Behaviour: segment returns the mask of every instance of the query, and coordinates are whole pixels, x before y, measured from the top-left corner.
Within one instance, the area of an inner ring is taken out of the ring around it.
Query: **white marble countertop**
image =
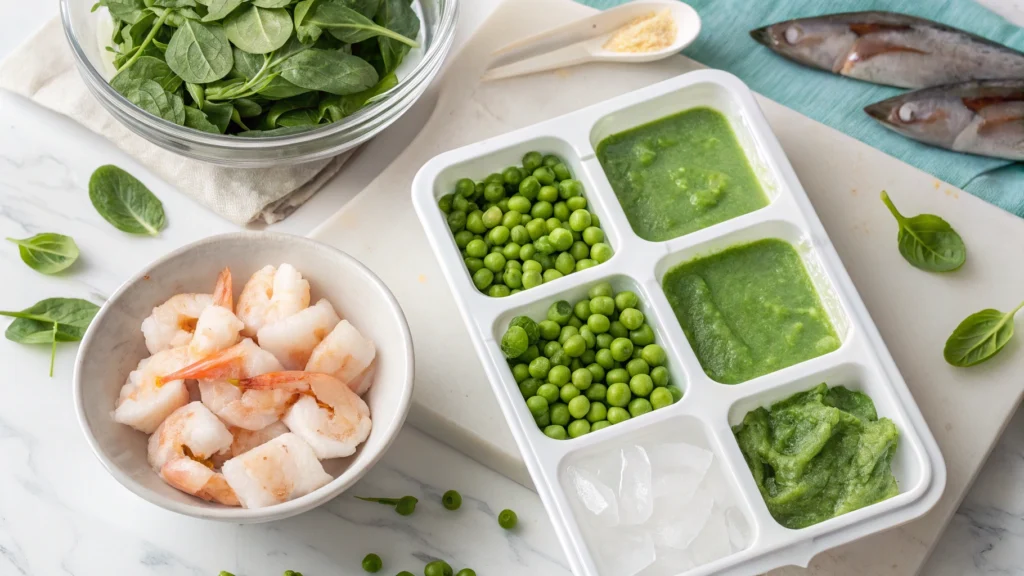
[[[301,517],[265,525],[236,526],[199,521],[165,512],[129,494],[107,475],[81,438],[70,399],[70,380],[76,345],[61,345],[53,379],[46,378],[48,349],[25,347],[0,339],[0,363],[4,393],[0,412],[0,575],[101,574],[212,575],[226,569],[242,576],[273,576],[291,568],[312,576],[324,574],[362,574],[360,559],[370,551],[385,558],[385,572],[420,571],[427,560],[438,557],[481,574],[568,576],[567,566],[537,495],[408,427],[381,462],[350,493],[364,495],[417,495],[422,503],[413,517],[400,517],[383,507],[357,502],[346,496]],[[117,149],[67,119],[42,110],[17,97],[0,92],[0,237],[22,237],[49,230],[74,235],[84,254],[69,275],[44,277],[23,266],[13,249],[0,249],[1,308],[21,308],[49,296],[74,296],[101,302],[122,280],[160,254],[204,236],[236,229],[154,178]],[[940,543],[925,573],[932,574],[1024,574],[1024,425],[1024,416],[1017,414]],[[158,239],[129,238],[92,215],[85,188],[93,168],[115,162],[140,177],[164,202],[170,224]],[[273,229],[302,235],[310,231],[374,178],[427,116],[427,106],[421,106],[365,148],[318,197]],[[12,4],[0,24],[0,60],[58,10],[56,1]],[[466,38],[498,0],[474,0],[464,3],[459,39]],[[464,507],[454,515],[439,507],[439,495],[452,487],[464,495]],[[520,529],[507,534],[496,525],[496,512],[507,507],[519,512]],[[1006,13],[1015,10],[1015,0],[985,0]]]

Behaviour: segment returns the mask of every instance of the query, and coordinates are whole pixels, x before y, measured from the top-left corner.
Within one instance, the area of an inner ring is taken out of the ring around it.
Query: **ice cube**
[[[696,567],[688,553],[678,551],[666,548],[661,548],[655,545],[656,558],[655,562],[642,571],[639,576],[676,576],[691,569]]]
[[[600,572],[610,576],[634,576],[652,564],[656,559],[655,547],[650,535],[641,529],[625,529],[621,527],[611,530],[597,530],[593,541],[597,548],[602,565]]]
[[[725,512],[725,520],[728,530],[730,542],[734,551],[738,551],[748,548],[750,537],[750,528],[746,518],[738,508],[734,507],[729,507]]]
[[[705,527],[715,503],[712,493],[707,487],[703,486],[692,495],[684,500],[669,496],[660,498],[656,501],[657,507],[650,524],[656,546],[686,551]]]
[[[652,516],[654,500],[653,492],[651,464],[643,447],[634,445],[626,447],[621,450],[621,467],[619,489],[619,515],[620,523],[624,525],[642,525]]]
[[[725,512],[720,506],[714,506],[703,528],[688,548],[691,557],[696,564],[700,565],[705,564],[726,556],[732,552],[729,533],[726,523]]]
[[[710,451],[685,443],[666,443],[645,446],[651,465],[655,498],[669,494],[682,496],[686,500],[695,492],[711,467],[714,455]]]
[[[619,522],[618,504],[615,493],[612,489],[599,479],[597,475],[587,470],[573,466],[568,466],[567,473],[571,483],[580,502],[597,520],[598,524],[607,527],[615,527]]]

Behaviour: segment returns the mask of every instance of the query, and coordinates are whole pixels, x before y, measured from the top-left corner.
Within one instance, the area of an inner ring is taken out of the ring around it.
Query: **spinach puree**
[[[864,394],[841,387],[829,388],[823,383],[811,390],[797,394],[768,408],[759,408],[748,413],[741,424],[733,428],[736,439],[772,516],[782,525],[792,529],[803,528],[892,497],[898,494],[897,482],[891,471],[891,462],[897,446],[898,432],[893,422],[886,418],[878,419],[872,400]]]
[[[719,253],[673,267],[665,276],[662,283],[664,291],[689,341],[708,376],[720,383],[737,384],[837,349],[840,342],[795,249],[783,240],[769,239],[731,248]]]
[[[767,205],[768,201],[725,117],[720,112],[707,108],[695,108],[606,138],[597,146],[597,155],[634,231],[642,238],[652,241],[668,240],[756,210]]]

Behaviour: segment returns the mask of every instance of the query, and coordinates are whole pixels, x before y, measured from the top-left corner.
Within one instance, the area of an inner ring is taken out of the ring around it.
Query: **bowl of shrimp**
[[[79,423],[93,451],[112,476],[131,492],[162,508],[194,517],[240,523],[273,521],[305,512],[346,491],[381,458],[400,430],[410,407],[413,383],[413,346],[405,316],[389,288],[365,266],[339,250],[305,238],[273,233],[241,232],[207,238],[170,253],[129,279],[110,297],[89,326],[76,359],[73,388]]]

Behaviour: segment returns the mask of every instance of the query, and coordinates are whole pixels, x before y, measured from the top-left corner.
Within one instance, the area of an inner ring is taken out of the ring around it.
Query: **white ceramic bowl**
[[[85,335],[76,361],[73,384],[77,413],[82,430],[97,457],[116,480],[140,497],[162,508],[194,517],[240,523],[274,521],[301,513],[324,503],[348,489],[380,459],[402,427],[410,405],[413,383],[413,347],[406,319],[395,297],[379,278],[352,257],[336,249],[307,239],[283,234],[242,232],[207,238],[177,250],[151,264],[122,285],[100,310]],[[148,354],[139,325],[152,309],[174,294],[186,292],[211,292],[219,269],[229,265],[234,276],[236,294],[252,273],[268,264],[277,265],[286,262],[295,266],[310,283],[312,300],[327,298],[342,317],[351,321],[363,334],[375,342],[377,349],[375,382],[365,398],[372,412],[373,428],[368,440],[350,458],[325,460],[324,467],[335,479],[325,486],[301,498],[267,508],[249,510],[209,503],[178,491],[163,482],[147,463],[147,435],[114,421],[111,416],[119,391],[131,370]]]

